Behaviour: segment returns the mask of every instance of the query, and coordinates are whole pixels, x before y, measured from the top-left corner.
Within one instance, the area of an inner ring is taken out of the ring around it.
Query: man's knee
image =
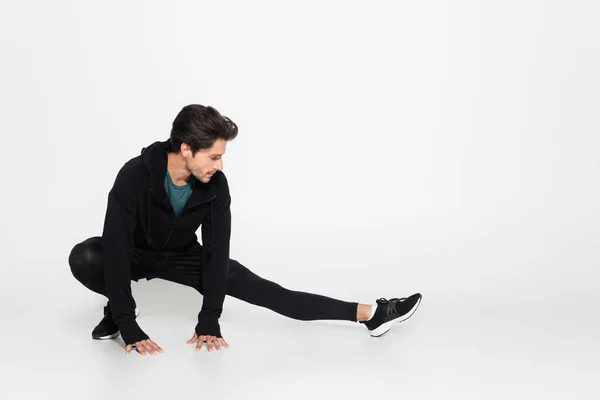
[[[234,280],[238,281],[246,279],[250,271],[244,266],[236,260],[230,258],[228,266],[228,280]]]
[[[76,279],[82,283],[85,283],[91,280],[101,266],[101,257],[99,245],[97,241],[87,240],[74,246],[69,255],[68,260],[72,274]]]

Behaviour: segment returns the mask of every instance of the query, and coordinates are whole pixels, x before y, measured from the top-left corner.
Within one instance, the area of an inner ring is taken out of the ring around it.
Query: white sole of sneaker
[[[118,337],[120,334],[120,332],[116,332],[116,333],[109,335],[98,337],[93,339],[99,340],[101,340],[112,339]]]
[[[386,333],[391,329],[394,324],[402,322],[406,320],[411,316],[412,316],[418,307],[420,303],[422,298],[419,299],[415,304],[411,310],[405,314],[399,317],[389,321],[383,324],[377,328],[370,332],[370,336],[375,337],[379,337]]]

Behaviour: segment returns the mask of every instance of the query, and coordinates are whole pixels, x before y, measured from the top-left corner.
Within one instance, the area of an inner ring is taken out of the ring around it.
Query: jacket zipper
[[[165,242],[162,247],[162,249],[164,249],[168,243],[174,230],[176,224],[178,219],[180,219],[184,213],[186,211],[193,208],[205,203],[206,203],[216,198],[216,195],[201,203],[199,203],[195,205],[188,208],[184,208],[178,217],[175,217],[171,229]]]
[[[166,246],[171,236],[175,226],[176,222],[176,220],[175,220],[172,225],[171,229],[167,238],[165,242],[162,247],[163,250]]]

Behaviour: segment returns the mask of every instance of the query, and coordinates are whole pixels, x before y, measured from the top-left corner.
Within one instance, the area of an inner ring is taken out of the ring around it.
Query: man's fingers
[[[146,340],[142,342],[143,347],[146,351],[152,355],[155,355],[156,352],[155,351],[150,343]]]
[[[143,356],[147,355],[147,353],[154,355],[158,352],[162,353],[164,352],[161,347],[151,340],[147,338],[146,340],[140,341],[133,344],[126,345],[126,355],[129,355],[132,349],[134,349]]]
[[[144,346],[143,347],[143,342],[138,342],[135,344],[137,352],[139,353],[143,356],[146,356],[146,352]]]
[[[206,339],[208,337],[204,336],[199,336],[196,346],[196,351],[200,351],[202,347],[202,344]]]
[[[159,351],[157,352],[163,353],[163,351],[161,347],[156,344],[156,343],[149,339],[148,340],[148,341],[154,350]]]
[[[214,349],[217,351],[221,351],[220,346],[218,342],[218,338],[216,336],[212,336],[209,338],[209,342],[210,342],[212,346],[211,345],[211,350]]]
[[[220,351],[220,347],[218,342],[218,338],[215,336],[210,336],[208,337],[207,346],[210,352],[214,350]]]
[[[213,343],[215,346],[217,350],[217,351],[221,351],[221,349],[218,339],[215,339],[213,342]]]
[[[219,338],[215,336],[208,336],[204,335],[198,337],[198,342],[197,342],[195,351],[201,351],[202,345],[205,341],[208,352],[212,352],[213,350],[220,351],[222,350],[221,345],[225,346],[226,348],[230,348],[230,346],[223,338]]]
[[[152,355],[156,355],[156,352],[161,351],[162,353],[162,350],[156,343],[149,339],[140,342],[141,346],[148,352]]]
[[[137,343],[135,343],[127,346],[126,351],[126,355],[129,355],[131,351],[131,350],[135,350],[139,352],[138,348]]]
[[[188,344],[193,343],[197,340],[198,336],[195,332],[191,339],[190,338],[187,342]]]
[[[209,341],[211,344],[211,351],[213,350],[217,350],[217,340],[216,336],[211,336],[209,337]]]

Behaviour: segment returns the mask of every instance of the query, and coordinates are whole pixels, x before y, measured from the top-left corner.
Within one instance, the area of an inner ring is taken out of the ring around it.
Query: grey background
[[[493,2],[459,1],[390,2],[310,1],[295,2],[107,1],[3,2],[0,8],[2,169],[5,177],[2,192],[0,311],[2,318],[1,397],[5,399],[61,398],[242,398],[441,398],[599,398],[597,386],[600,325],[598,321],[600,192],[598,188],[600,32],[597,1],[518,1]],[[370,338],[362,325],[336,321],[299,322],[227,297],[220,327],[232,348],[218,353],[196,353],[184,342],[191,337],[202,297],[189,288],[158,280],[131,285],[141,310],[139,324],[166,352],[156,357],[125,356],[122,341],[91,341],[90,332],[100,318],[105,301],[79,284],[68,270],[67,257],[74,244],[101,233],[108,192],[120,167],[150,142],[167,139],[175,113],[188,103],[210,104],[239,124],[239,137],[228,144],[223,166],[232,192],[232,257],[262,276],[286,287],[364,303],[421,292],[424,300],[416,314],[381,338]]]

